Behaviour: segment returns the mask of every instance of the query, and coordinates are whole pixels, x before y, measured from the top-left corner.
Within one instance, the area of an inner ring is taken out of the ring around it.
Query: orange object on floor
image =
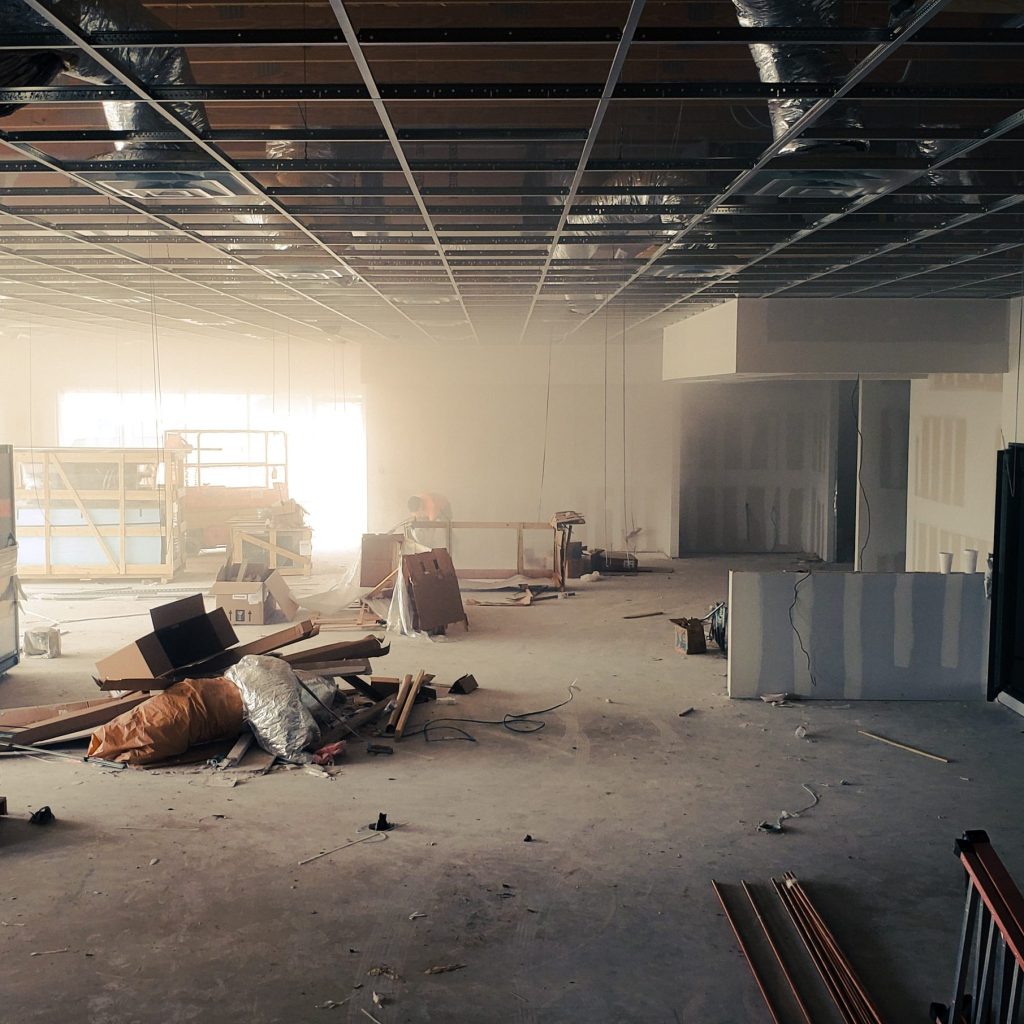
[[[159,761],[183,753],[190,747],[220,739],[235,737],[243,728],[243,709],[239,689],[228,679],[218,677],[206,679],[187,679],[174,684],[166,690],[95,730],[90,740],[88,756],[131,764],[144,764]]]

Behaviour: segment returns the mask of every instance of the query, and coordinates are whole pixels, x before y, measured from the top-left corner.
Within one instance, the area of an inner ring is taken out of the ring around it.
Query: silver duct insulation
[[[46,85],[62,73],[89,83],[104,85],[119,84],[108,71],[86,54],[73,50],[62,51],[12,52],[0,58],[0,84],[7,86]],[[65,0],[52,5],[53,11],[80,28],[86,36],[97,33],[167,28],[137,0]],[[194,84],[188,56],[179,48],[125,48],[104,51],[109,60],[147,86]],[[131,102],[104,102],[103,107],[108,127],[114,130],[150,131],[167,129],[168,123],[147,104]],[[0,0],[0,34],[18,32],[52,32],[52,26],[18,0]],[[208,130],[208,120],[201,104],[175,104],[171,107],[195,132],[202,134]],[[154,143],[121,143],[117,149],[130,148],[136,157],[140,147],[152,148]],[[0,116],[7,116],[18,108],[15,104],[0,108]]]
[[[304,749],[319,740],[320,732],[313,715],[304,703],[296,674],[288,664],[279,658],[249,655],[244,657],[224,674],[238,687],[241,695],[245,720],[250,726],[261,748],[283,760],[300,763],[308,762],[312,758]]]
[[[767,43],[757,43],[750,46],[762,83],[802,82],[840,82],[843,76],[841,55],[836,48],[811,45]],[[830,28],[839,26],[842,0],[733,0],[740,26],[751,28]],[[778,139],[814,105],[816,100],[808,98],[769,99],[769,110],[774,138]],[[862,128],[859,116],[847,103],[843,103],[838,123],[845,127]],[[788,153],[822,145],[814,140],[796,139],[781,151]]]
[[[557,244],[553,254],[554,259],[579,258],[595,258],[604,248],[608,259],[641,257],[653,245],[650,241],[602,246],[599,241],[603,233],[597,232],[587,235],[579,230],[591,225],[632,224],[642,223],[678,227],[683,219],[681,214],[661,213],[638,220],[649,205],[671,206],[683,204],[687,198],[683,195],[661,192],[623,194],[615,189],[626,187],[631,189],[647,187],[654,189],[671,184],[677,186],[681,175],[657,172],[642,174],[637,173],[617,175],[608,179],[609,194],[585,197],[576,201],[588,205],[620,209],[621,213],[606,212],[598,213],[570,213],[565,226],[579,237],[579,241]],[[594,241],[584,241],[581,235]]]

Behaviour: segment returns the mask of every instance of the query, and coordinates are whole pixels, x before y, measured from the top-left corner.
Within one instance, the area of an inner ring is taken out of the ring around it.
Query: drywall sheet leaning
[[[816,573],[792,572],[731,572],[729,590],[728,682],[730,698],[748,698],[785,691],[807,698],[855,700],[982,700],[985,696],[989,608],[982,574],[824,572]]]

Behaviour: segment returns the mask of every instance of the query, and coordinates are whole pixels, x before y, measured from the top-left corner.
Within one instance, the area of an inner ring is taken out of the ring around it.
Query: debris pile
[[[56,751],[50,753],[107,767],[163,767],[200,763],[218,771],[243,770],[263,774],[277,763],[301,765],[322,776],[346,752],[346,739],[362,739],[360,729],[398,741],[407,732],[416,706],[438,699],[433,676],[424,670],[400,678],[371,675],[371,660],[388,655],[389,649],[376,636],[292,650],[286,649],[317,636],[319,627],[307,620],[241,645],[222,606],[207,613],[198,594],[151,609],[152,631],[97,663],[95,683],[112,694],[101,699],[0,711],[0,751],[46,754],[44,745],[89,738],[88,752],[83,758]],[[467,694],[478,686],[471,675],[453,683],[449,693]],[[369,742],[368,753],[393,752],[389,745]]]

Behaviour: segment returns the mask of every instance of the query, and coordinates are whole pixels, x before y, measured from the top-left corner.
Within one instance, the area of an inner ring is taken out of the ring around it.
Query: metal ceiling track
[[[503,28],[479,27],[366,28],[355,33],[359,46],[453,46],[506,45],[533,46],[618,45],[623,31],[613,26],[568,28],[542,27]],[[877,46],[896,39],[899,34],[888,28],[838,27],[763,27],[716,26],[692,27],[653,27],[637,29],[632,41],[636,44],[695,46],[745,46],[758,43],[780,43],[816,45]],[[91,43],[97,50],[178,47],[186,48],[265,47],[339,47],[348,43],[342,31],[328,28],[222,29],[103,31],[92,36]],[[1024,46],[1024,29],[1017,27],[924,28],[913,40],[919,46]],[[76,45],[59,33],[15,33],[4,39],[4,50],[71,49]]]
[[[330,0],[331,8],[340,26],[375,110],[387,135],[412,197],[430,234],[438,255],[444,267],[469,329],[478,344],[480,339],[448,260],[448,256],[436,229],[385,103],[359,42],[358,37],[342,0]]]
[[[333,261],[372,292],[383,302],[418,331],[432,338],[430,332],[370,283],[302,223],[285,207],[265,191],[261,185],[241,170],[216,147],[199,137],[187,122],[174,111],[161,105],[144,85],[108,59],[90,43],[77,27],[66,21],[39,0],[22,0],[25,4],[95,61],[123,85],[130,94],[129,99],[146,103],[238,181],[252,194],[262,196],[275,211],[306,235]],[[322,306],[344,320],[383,339],[385,335],[375,328],[321,302],[313,296],[285,285],[308,300]],[[258,268],[243,263],[277,285],[282,283]]]
[[[856,65],[829,97],[819,100],[766,148],[753,166],[737,175],[724,190],[709,203],[705,211],[696,215],[668,241],[659,246],[640,269],[589,312],[565,337],[573,335],[647,271],[667,252],[695,230],[711,216],[715,208],[724,204],[749,183],[807,129],[817,122],[910,39],[949,4],[952,0],[926,0],[904,25],[902,31],[894,38],[876,47]]]

